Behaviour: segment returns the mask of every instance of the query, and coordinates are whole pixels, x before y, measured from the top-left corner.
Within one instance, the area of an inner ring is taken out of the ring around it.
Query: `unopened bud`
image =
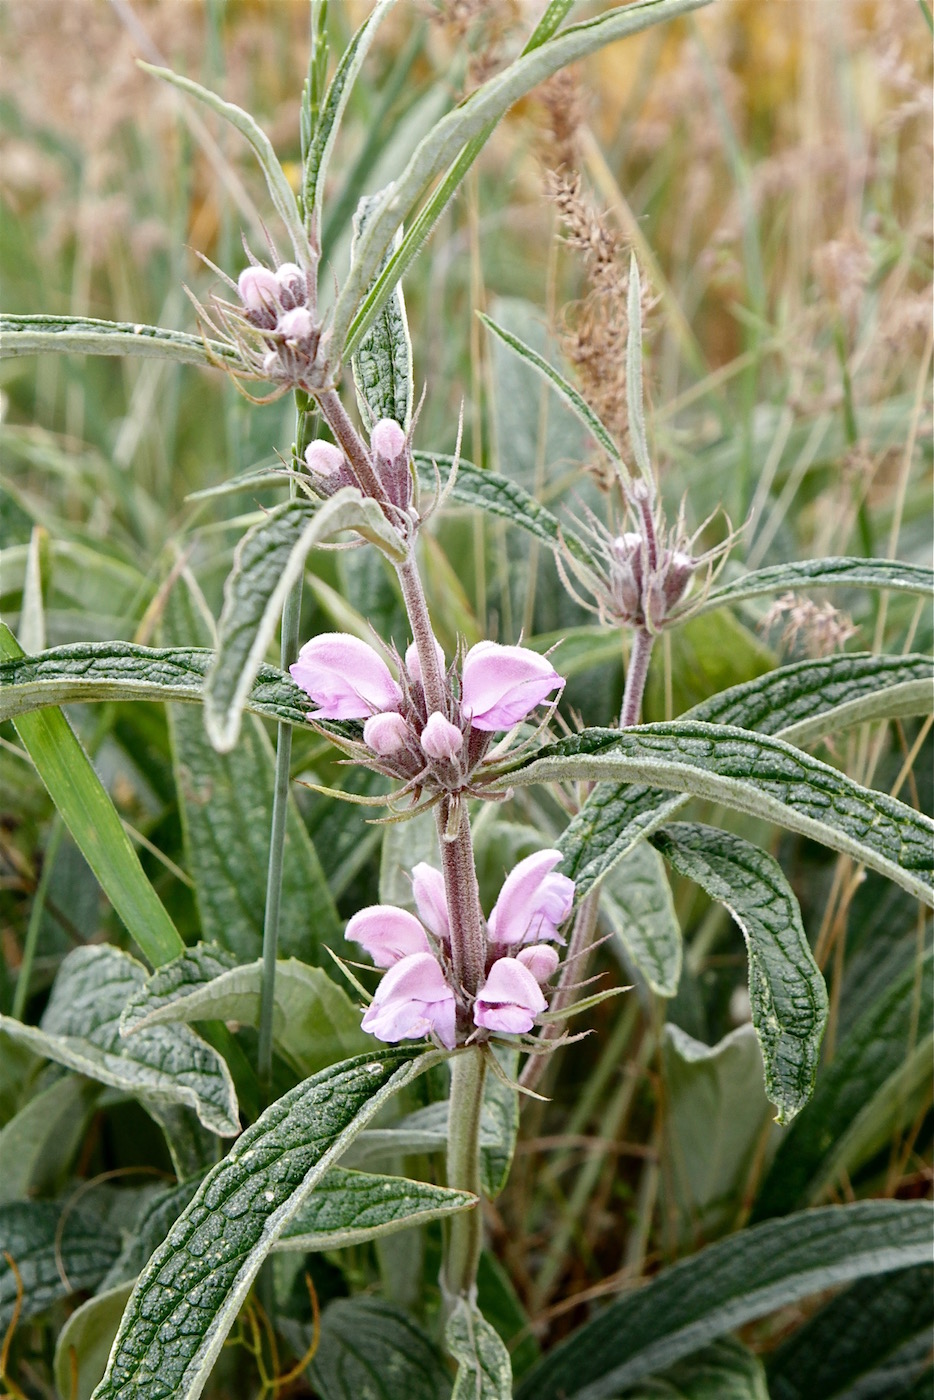
[[[279,291],[279,298],[283,309],[287,311],[305,304],[307,293],[307,283],[305,274],[299,266],[293,263],[285,262],[278,267],[275,275]]]
[[[376,423],[371,434],[371,446],[374,456],[388,462],[392,462],[406,451],[407,438],[399,423],[391,419],[382,419]]]
[[[521,949],[517,954],[517,960],[528,969],[539,984],[546,982],[554,973],[557,968],[559,960],[557,951],[551,945],[534,945]]]
[[[406,435],[400,425],[392,419],[381,419],[374,427],[371,434],[371,449],[374,457],[376,473],[389,499],[396,505],[407,510],[412,500],[412,480],[409,464],[408,441]]]
[[[411,680],[420,685],[422,684],[422,675],[417,646],[413,641],[406,651],[404,659],[405,668]],[[443,650],[437,640],[433,639],[435,651],[439,668],[443,676],[445,670],[445,659]]]
[[[371,716],[364,725],[363,735],[364,741],[374,752],[383,757],[387,757],[398,752],[406,746],[408,732],[405,721],[399,713],[389,712]]]
[[[427,756],[437,760],[450,760],[459,752],[463,744],[463,735],[460,729],[449,721],[438,710],[429,716],[421,735],[421,746]]]
[[[309,311],[304,307],[298,307],[285,313],[278,319],[277,330],[285,339],[289,343],[295,344],[308,341],[312,338],[314,331],[314,321]]]
[[[238,279],[238,291],[246,310],[256,313],[276,312],[280,288],[276,276],[266,267],[250,265],[241,272]]]
[[[343,452],[334,444],[321,440],[316,440],[308,445],[305,451],[304,460],[310,472],[315,476],[329,481],[337,477],[344,467],[345,461]]]
[[[696,561],[684,551],[674,550],[665,554],[663,589],[668,608],[672,607],[684,597],[690,587],[696,567]]]

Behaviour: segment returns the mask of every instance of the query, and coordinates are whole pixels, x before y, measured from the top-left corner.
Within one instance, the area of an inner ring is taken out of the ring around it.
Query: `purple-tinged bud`
[[[523,963],[512,957],[502,957],[494,963],[486,980],[479,992],[474,1008],[474,1021],[476,1025],[490,1030],[508,1033],[524,1033],[530,1030],[536,1016],[545,1010],[547,1004],[536,978]]]
[[[263,319],[264,325],[269,316],[276,317],[280,287],[275,274],[265,267],[251,265],[241,272],[238,279],[238,292],[247,311],[254,313]]]
[[[559,960],[557,951],[553,947],[546,945],[534,945],[520,950],[517,955],[517,961],[527,968],[539,984],[547,982],[553,975],[557,968]]]
[[[406,436],[402,428],[394,419],[382,419],[376,423],[372,430],[371,437],[371,448],[374,456],[390,463],[406,452],[407,446]]]
[[[697,566],[696,562],[688,553],[678,550],[666,551],[664,562],[664,572],[663,587],[666,604],[669,609],[682,599],[688,591]]]
[[[463,744],[463,733],[438,711],[434,711],[429,717],[421,734],[421,746],[427,757],[438,760],[452,760],[460,750]]]
[[[367,906],[349,919],[344,937],[359,944],[368,952],[377,967],[387,968],[412,954],[430,952],[430,946],[422,924],[409,912],[392,905]]]
[[[299,307],[286,312],[279,318],[276,329],[285,339],[287,343],[297,345],[311,340],[314,334],[315,324],[310,312],[304,307]]]
[[[367,643],[349,634],[320,634],[305,644],[289,669],[293,679],[319,707],[314,718],[329,719],[365,719],[374,714],[397,709],[402,699],[402,693],[383,659]]]
[[[456,1006],[454,994],[446,982],[441,968],[432,953],[414,953],[394,964],[384,976],[362,1021],[362,1027],[384,1041],[394,1043],[404,1039],[415,1039],[433,1033],[446,1048],[453,1049],[456,1042]]]
[[[381,757],[388,757],[405,749],[408,737],[408,728],[402,716],[394,711],[371,716],[364,724],[363,737],[365,744]]]
[[[642,536],[636,532],[628,532],[613,539],[612,548],[614,558],[611,566],[610,579],[615,601],[622,616],[631,620],[640,617],[642,612]]]
[[[474,728],[488,732],[510,729],[526,717],[556,689],[563,688],[565,681],[554,669],[546,658],[526,648],[483,641],[470,648],[464,660],[461,698],[464,711]]]
[[[408,441],[405,433],[398,423],[391,419],[382,419],[373,427],[371,435],[371,448],[376,472],[389,500],[402,509],[408,509],[412,501],[413,485],[409,462]]]
[[[344,453],[334,444],[321,440],[316,440],[308,445],[305,451],[304,460],[309,470],[314,476],[329,480],[333,480],[339,476],[345,465]]]
[[[422,675],[417,646],[413,641],[407,648],[404,659],[405,668],[411,680],[420,685],[422,684]],[[435,638],[434,647],[438,661],[439,669],[443,675],[445,671],[445,659],[443,650]]]
[[[275,274],[279,290],[279,299],[283,309],[287,311],[305,304],[307,293],[307,280],[305,274],[299,266],[293,263],[285,262],[278,267]]]

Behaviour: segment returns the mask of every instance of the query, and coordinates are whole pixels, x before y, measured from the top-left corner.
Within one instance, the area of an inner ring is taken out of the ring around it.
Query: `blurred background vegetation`
[[[626,267],[634,248],[646,282],[648,423],[669,512],[683,499],[690,530],[721,506],[744,532],[733,559],[751,566],[835,553],[931,560],[932,151],[931,29],[917,0],[721,0],[699,15],[614,46],[536,92],[507,116],[405,284],[417,379],[427,390],[416,446],[449,453],[463,404],[467,456],[525,484],[555,508],[599,504],[605,465],[543,384],[481,331],[478,307],[557,360],[625,442]],[[254,112],[297,179],[299,102],[309,46],[305,0],[7,0],[1,9],[0,280],[5,311],[84,315],[194,329],[184,283],[204,300],[217,282],[197,252],[236,276],[242,231],[259,252],[269,211],[259,171],[231,132],[134,67],[136,56],[175,67]],[[2,362],[2,610],[28,650],[75,640],[210,641],[166,608],[167,580],[184,564],[216,617],[234,543],[273,493],[188,498],[288,451],[295,421],[288,400],[257,409],[221,376],[160,362],[49,356]],[[729,1174],[690,1189],[678,1163],[704,1143],[658,1047],[665,1006],[648,994],[595,1013],[601,1034],[564,1056],[552,1076],[553,1103],[530,1110],[515,1174],[493,1215],[493,1247],[534,1320],[559,1335],[582,1316],[583,1301],[742,1223],[775,1144],[760,1080],[738,1050],[731,1093],[742,1105]],[[379,31],[340,137],[325,228],[324,293],[347,265],[350,217],[360,193],[380,188],[440,114],[514,53],[540,7],[525,0],[403,0]],[[567,699],[587,725],[613,723],[623,686],[620,646],[562,591],[551,559],[497,524],[448,515],[424,544],[429,594],[441,639],[567,640],[555,661],[572,676]],[[671,634],[653,662],[645,717],[663,718],[789,658],[835,650],[928,650],[932,615],[911,598],[837,594],[706,615]],[[7,726],[0,735],[0,1004],[10,1010],[29,919],[41,921],[28,1005],[37,1010],[63,953],[81,940],[124,937]],[[887,987],[917,966],[926,931],[910,898],[804,842],[787,840],[781,850],[833,995],[826,1061],[871,999],[879,966]],[[141,704],[78,709],[72,717],[114,795],[152,878],[186,938],[200,936],[176,783],[208,760],[169,727],[162,707]],[[667,1018],[710,1046],[748,1018],[739,934],[684,881],[674,882],[675,909],[688,944],[684,980]],[[404,641],[393,581],[371,551],[314,558],[301,631],[376,629]],[[816,1199],[927,1192],[931,1173],[929,1094],[913,1097],[884,1142],[820,1187]],[[376,898],[378,828],[302,789],[298,800],[342,915]],[[912,756],[899,795],[931,810],[928,730],[911,723],[844,735],[821,755],[887,790]],[[157,1134],[129,1107],[91,1123],[71,1175],[163,1162]],[[488,908],[509,858],[537,845],[557,811],[518,809],[507,823],[492,809],[478,838]],[[295,774],[355,783],[313,736],[296,736]],[[332,0],[329,17],[338,51],[370,6]],[[21,609],[28,560],[40,561],[43,609]],[[728,528],[721,515],[706,530],[711,544]],[[303,951],[303,929],[291,928],[288,951]]]

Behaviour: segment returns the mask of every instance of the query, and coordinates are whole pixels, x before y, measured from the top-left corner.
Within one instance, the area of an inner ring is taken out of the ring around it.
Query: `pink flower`
[[[507,1033],[524,1033],[531,1029],[535,1016],[545,1010],[547,1003],[532,972],[516,958],[502,957],[494,963],[475,1003],[473,1015],[476,1026]]]
[[[445,759],[450,760],[459,752],[463,744],[463,735],[460,729],[449,721],[438,711],[434,711],[428,718],[421,735],[421,746],[427,756],[439,760]]]
[[[349,920],[345,932],[345,938],[358,943],[370,954],[376,967],[388,968],[412,955],[430,952],[430,946],[422,924],[412,913],[391,905],[376,905],[361,910]]]
[[[411,873],[414,898],[418,912],[423,924],[439,939],[448,940],[451,935],[448,909],[443,875],[440,871],[424,862],[420,862],[414,866]]]
[[[277,308],[280,286],[274,273],[265,267],[250,265],[241,272],[238,279],[238,291],[246,310],[258,313],[275,312]]]
[[[461,698],[464,711],[474,728],[489,732],[509,729],[522,720],[555,689],[564,687],[565,682],[546,658],[526,648],[483,641],[470,648],[464,660]]]
[[[318,706],[315,719],[364,719],[375,713],[397,710],[402,699],[402,691],[392,676],[384,660],[367,644],[354,636],[342,633],[330,633],[317,636],[303,646],[296,661],[289,668],[293,678]]]
[[[557,951],[551,945],[535,945],[522,948],[517,955],[517,961],[527,968],[540,985],[549,980],[556,970],[559,962]]]
[[[408,728],[404,719],[395,711],[372,716],[364,723],[363,736],[364,742],[376,753],[384,758],[399,752],[407,746]]]
[[[563,875],[552,873],[562,858],[561,851],[545,850],[523,859],[506,878],[488,922],[489,935],[492,942],[503,944],[529,943],[544,940],[565,941],[558,932],[558,926],[566,920],[571,910],[574,894],[574,882]]]
[[[417,1039],[433,1033],[446,1048],[453,1049],[456,1042],[454,993],[445,981],[441,967],[430,952],[417,952],[398,961],[386,972],[362,1021],[362,1027],[382,1040],[393,1043],[405,1039]]]

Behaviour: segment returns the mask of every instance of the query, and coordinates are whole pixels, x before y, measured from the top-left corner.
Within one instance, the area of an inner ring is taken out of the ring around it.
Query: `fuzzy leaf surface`
[[[710,897],[724,903],[743,933],[747,951],[752,1019],[762,1052],[767,1094],[778,1110],[777,1121],[787,1123],[801,1110],[813,1089],[827,1017],[828,1001],[823,977],[813,957],[802,923],[798,902],[777,861],[757,847],[738,837],[706,826],[678,823],[661,828],[651,839],[675,870],[701,886]]]
[[[759,1358],[739,1341],[728,1337],[715,1342],[623,1394],[619,1400],[770,1400],[764,1368]]]
[[[201,1392],[228,1333],[262,1263],[322,1177],[359,1130],[392,1096],[438,1057],[412,1046],[364,1055],[313,1075],[270,1106],[239,1138],[229,1154],[210,1171],[141,1276],[127,1306],[104,1378],[94,1394],[97,1400],[194,1400]]]
[[[284,1232],[276,1246],[280,1250],[321,1251],[349,1246],[477,1206],[477,1197],[466,1191],[453,1190],[398,1176],[371,1174],[335,1167],[327,1172],[313,1192],[307,1204]]]
[[[397,284],[362,339],[352,359],[352,370],[359,400],[364,404],[372,422],[390,418],[408,431],[413,411],[415,394],[412,349],[401,282]],[[351,253],[352,257],[370,214],[379,199],[379,195],[362,197],[358,205],[354,220],[354,236]],[[401,228],[396,241],[401,241]]]
[[[79,1290],[95,1288],[119,1252],[119,1240],[98,1215],[79,1206],[68,1210],[64,1219],[62,1205],[41,1201],[15,1201],[0,1206],[0,1334],[8,1327],[13,1315],[17,1294],[16,1275],[3,1255],[4,1250],[10,1254],[19,1273],[23,1292],[21,1319],[25,1320],[40,1313],[57,1300]],[[59,1261],[67,1283],[63,1282]]]
[[[682,937],[664,864],[658,852],[646,842],[639,842],[610,871],[601,889],[601,909],[609,925],[623,946],[626,956],[657,995],[669,998],[677,993],[682,964]]]
[[[494,1328],[485,1320],[479,1309],[462,1298],[456,1304],[445,1329],[445,1342],[448,1350],[459,1365],[450,1400],[511,1400],[513,1392],[511,1362],[505,1345]]]
[[[434,1343],[404,1311],[378,1299],[361,1296],[333,1301],[323,1313],[319,1346],[308,1372],[321,1400],[419,1400],[449,1400],[451,1383],[441,1355]]]
[[[615,1301],[561,1344],[526,1376],[517,1393],[517,1400],[608,1400],[628,1385],[670,1365],[710,1341],[750,1321],[823,1290],[848,1281],[892,1272],[929,1260],[934,1211],[929,1203],[881,1200],[810,1210],[743,1230],[660,1272],[644,1287]]]
[[[769,566],[749,573],[711,590],[704,603],[703,611],[768,593],[823,587],[867,587],[910,592],[928,596],[934,593],[934,570],[897,560],[836,557]]]
[[[234,367],[238,364],[237,356],[225,344],[182,332],[142,324],[118,323],[81,317],[37,315],[18,316],[5,314],[0,317],[0,359],[48,352],[155,358],[207,367],[219,364]]]

